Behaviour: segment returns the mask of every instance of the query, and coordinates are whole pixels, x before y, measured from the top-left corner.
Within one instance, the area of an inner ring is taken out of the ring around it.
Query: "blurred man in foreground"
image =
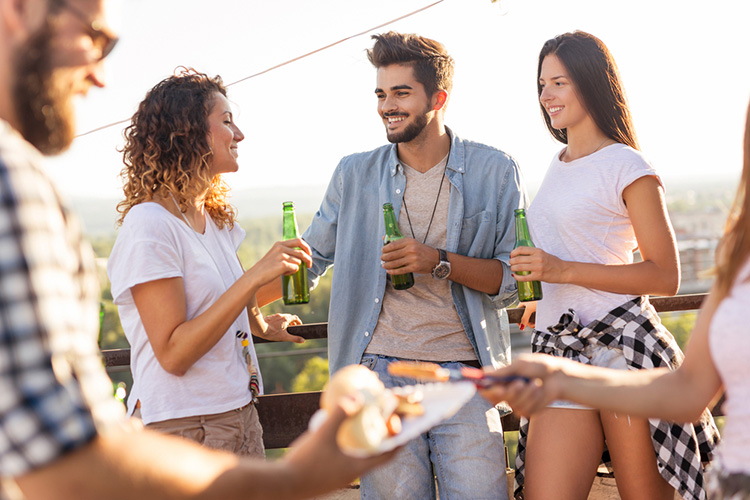
[[[342,486],[364,471],[388,459],[387,455],[359,461],[342,455],[335,444],[336,429],[345,416],[356,410],[357,403],[346,400],[319,432],[303,437],[283,461],[270,463],[209,451],[187,442],[138,429],[126,419],[123,408],[112,397],[112,386],[103,369],[96,340],[99,293],[92,252],[83,239],[76,219],[61,202],[54,186],[40,168],[41,155],[65,151],[74,137],[73,96],[86,94],[91,86],[104,87],[102,62],[118,41],[104,20],[104,0],[0,0],[0,465],[2,480],[29,499],[73,498],[78,499],[303,498]]]

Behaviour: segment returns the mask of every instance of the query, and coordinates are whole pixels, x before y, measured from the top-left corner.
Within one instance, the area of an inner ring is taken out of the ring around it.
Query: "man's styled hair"
[[[411,66],[414,71],[415,79],[424,86],[426,94],[431,97],[439,90],[444,90],[450,94],[454,69],[454,61],[442,44],[434,40],[414,34],[402,34],[391,31],[387,33],[371,36],[376,41],[373,47],[367,51],[369,61],[377,68],[397,64]]]

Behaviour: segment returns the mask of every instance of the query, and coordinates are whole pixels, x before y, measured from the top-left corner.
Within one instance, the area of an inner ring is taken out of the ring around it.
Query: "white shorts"
[[[591,365],[601,367],[622,370],[628,370],[627,362],[621,349],[617,348],[610,348],[597,344],[589,344],[583,349],[583,354],[591,360]],[[593,410],[594,408],[563,400],[557,400],[549,404],[547,408]]]

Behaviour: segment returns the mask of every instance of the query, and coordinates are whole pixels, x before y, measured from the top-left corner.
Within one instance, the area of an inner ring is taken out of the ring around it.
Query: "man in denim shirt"
[[[452,85],[453,61],[441,44],[427,38],[390,32],[372,37],[377,41],[367,55],[377,71],[378,110],[391,145],[346,157],[337,166],[321,206],[303,237],[312,249],[313,265],[309,272],[313,282],[335,263],[328,327],[330,372],[358,362],[374,370],[387,386],[414,384],[413,380],[389,377],[387,365],[398,359],[433,361],[451,369],[466,365],[498,366],[509,363],[508,321],[504,308],[515,301],[517,290],[507,262],[514,243],[513,210],[527,205],[520,172],[514,160],[498,149],[461,139],[444,125],[444,113]],[[499,411],[476,395],[455,416],[407,444],[393,462],[361,478],[362,498],[423,500],[436,497],[434,476],[442,498],[507,499],[502,432]],[[383,246],[384,222],[381,208],[385,202],[393,204],[404,239]],[[413,272],[416,285],[406,290],[394,290],[388,276]]]

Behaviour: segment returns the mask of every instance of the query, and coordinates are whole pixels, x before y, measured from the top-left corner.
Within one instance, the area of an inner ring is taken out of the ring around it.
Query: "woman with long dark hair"
[[[532,379],[532,383],[517,382],[504,387],[497,386],[484,392],[484,396],[493,401],[509,400],[516,412],[524,415],[535,414],[551,401],[561,398],[600,408],[643,418],[662,418],[680,422],[695,422],[707,406],[713,406],[721,394],[725,395],[723,410],[725,417],[722,440],[708,474],[707,491],[709,500],[750,500],[750,371],[746,362],[750,357],[750,343],[745,326],[750,305],[750,158],[750,107],[748,107],[744,140],[744,164],[739,186],[723,237],[716,252],[716,279],[702,307],[691,336],[685,360],[675,372],[665,368],[627,372],[601,369],[542,354],[522,355],[511,365],[498,371],[501,375],[519,374]]]
[[[677,367],[684,356],[648,301],[649,294],[672,295],[678,291],[680,271],[677,247],[665,204],[663,184],[652,166],[640,152],[622,83],[613,57],[600,39],[578,30],[546,41],[539,56],[537,87],[542,114],[551,134],[566,146],[554,156],[540,188],[528,210],[528,223],[537,248],[521,247],[511,252],[511,267],[520,281],[542,280],[544,299],[527,307],[521,325],[528,325],[531,313],[536,311],[532,350],[572,359],[582,363],[627,370],[658,367]],[[622,499],[672,499],[676,488],[686,499],[703,499],[700,444],[705,442],[708,453],[717,433],[708,413],[697,429],[610,412],[562,400],[554,402],[522,424],[517,462],[517,495],[525,494],[525,499],[586,499],[601,461],[613,469]],[[636,248],[640,253],[640,262],[633,262]]]

